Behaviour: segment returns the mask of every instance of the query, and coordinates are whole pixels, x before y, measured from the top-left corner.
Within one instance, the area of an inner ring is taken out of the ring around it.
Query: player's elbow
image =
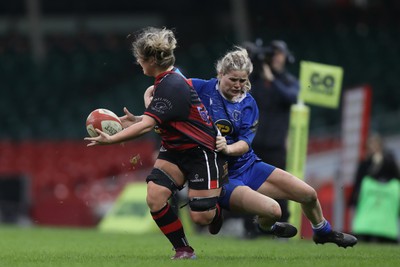
[[[146,125],[142,130],[142,134],[148,133],[149,132],[155,127],[151,125]]]
[[[151,131],[154,127],[156,125],[156,121],[151,117],[143,114],[141,122],[139,122],[141,125],[141,134],[144,134]]]

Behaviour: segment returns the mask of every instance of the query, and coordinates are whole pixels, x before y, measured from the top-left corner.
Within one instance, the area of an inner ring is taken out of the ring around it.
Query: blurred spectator
[[[382,138],[378,134],[374,134],[369,137],[367,144],[368,153],[366,158],[359,163],[354,185],[350,200],[349,205],[355,208],[355,212],[353,220],[353,231],[361,241],[369,242],[388,243],[397,243],[399,235],[399,225],[398,225],[400,206],[400,189],[399,170],[394,155],[384,147]]]
[[[259,125],[256,137],[253,142],[253,148],[255,152],[263,161],[282,169],[286,169],[286,143],[291,105],[296,103],[299,90],[299,84],[297,78],[287,71],[286,66],[287,63],[294,63],[294,57],[285,42],[280,40],[273,40],[268,46],[263,47],[261,39],[253,43],[247,43],[246,46],[252,59],[254,66],[253,76],[251,77],[252,89],[251,93],[257,102],[259,109]],[[280,221],[287,222],[289,218],[288,205],[287,200],[277,200],[281,207],[282,211],[282,216]],[[252,217],[245,219],[245,228],[249,236],[256,234],[252,221]]]

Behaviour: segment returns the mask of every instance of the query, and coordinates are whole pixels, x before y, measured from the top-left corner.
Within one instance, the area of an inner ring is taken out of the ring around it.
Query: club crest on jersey
[[[220,119],[216,121],[215,124],[218,128],[223,136],[225,136],[233,133],[233,127],[232,122],[226,119]]]
[[[204,106],[203,107],[199,106],[198,105],[197,109],[199,113],[200,116],[203,120],[204,121],[208,123],[210,123],[210,122],[209,118],[208,113]]]
[[[151,109],[157,112],[162,114],[166,112],[165,111],[169,110],[172,108],[172,104],[168,99],[162,98],[156,98],[155,100],[154,98],[152,102],[155,103],[151,105]]]
[[[241,117],[241,111],[239,110],[234,110],[232,114],[233,120],[235,121],[239,121]]]

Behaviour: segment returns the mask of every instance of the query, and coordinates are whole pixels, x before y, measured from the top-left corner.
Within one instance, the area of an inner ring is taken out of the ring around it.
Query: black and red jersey
[[[152,117],[157,121],[156,132],[161,135],[162,144],[166,149],[177,150],[183,150],[195,147],[200,145],[214,151],[217,132],[205,108],[191,84],[176,68],[171,71],[164,72],[155,78],[154,91],[153,99],[144,114]]]

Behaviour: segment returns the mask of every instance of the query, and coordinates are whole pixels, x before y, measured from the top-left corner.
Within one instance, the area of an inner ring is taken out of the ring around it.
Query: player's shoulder
[[[176,93],[178,91],[187,92],[185,91],[189,92],[191,91],[186,89],[190,88],[190,86],[186,79],[186,78],[179,74],[171,73],[165,75],[162,79],[157,85],[157,92],[160,93],[164,92],[165,93],[170,92],[174,92]]]
[[[195,90],[200,94],[207,94],[207,95],[211,94],[213,93],[211,92],[216,90],[217,79],[204,80],[204,79],[193,78],[192,77],[191,82]]]
[[[185,77],[182,75],[178,73],[175,73],[171,72],[164,76],[163,80],[165,83],[172,84],[184,84],[188,85],[188,84]]]
[[[190,78],[193,84],[193,86],[200,87],[215,87],[216,83],[217,83],[217,79],[213,78],[213,79],[208,80],[197,78]]]
[[[258,110],[257,102],[256,101],[252,95],[248,92],[247,92],[245,97],[243,99],[241,103],[242,104],[242,108],[249,108],[253,110],[255,109]]]
[[[243,103],[251,105],[252,104],[257,102],[255,100],[251,93],[251,90],[250,92],[246,92],[246,94],[242,101]]]

